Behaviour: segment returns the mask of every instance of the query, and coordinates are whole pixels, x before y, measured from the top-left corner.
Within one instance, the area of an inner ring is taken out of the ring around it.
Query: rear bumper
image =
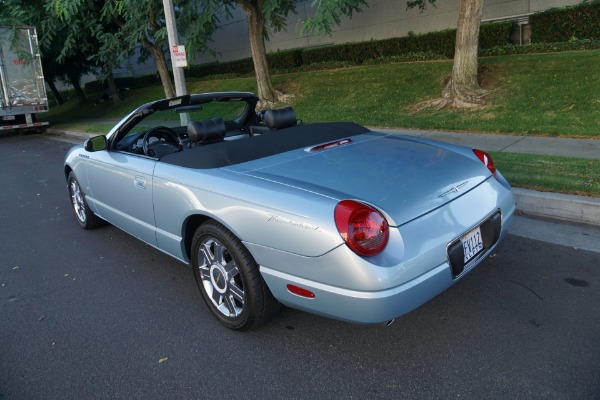
[[[388,321],[407,313],[422,305],[446,289],[454,283],[451,277],[449,264],[444,263],[418,278],[401,286],[388,290],[376,292],[363,292],[337,288],[304,280],[276,271],[265,268],[261,268],[262,275],[270,288],[286,288],[287,284],[291,283],[309,290],[315,294],[315,298],[311,299],[301,297],[293,294],[286,290],[273,294],[280,302],[289,307],[332,318],[357,323],[373,324]]]
[[[390,289],[379,291],[364,291],[350,290],[313,282],[271,269],[262,266],[260,270],[267,284],[274,292],[274,296],[285,305],[297,309],[324,316],[356,323],[374,324],[388,321],[403,315],[419,307],[446,290],[479,264],[484,261],[500,242],[506,231],[503,227],[500,239],[473,262],[468,269],[457,278],[453,278],[452,268],[447,261],[435,267],[426,273],[402,285]],[[304,298],[289,292],[286,287],[289,283],[309,290],[315,294],[315,298]],[[509,219],[505,219],[505,225]]]

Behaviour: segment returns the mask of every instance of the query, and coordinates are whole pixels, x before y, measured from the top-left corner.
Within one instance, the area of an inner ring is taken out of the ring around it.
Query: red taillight
[[[348,200],[344,200],[337,204],[335,209],[334,216],[337,228],[340,234],[350,248],[356,253],[362,256],[373,256],[378,254],[386,247],[389,237],[388,223],[380,212],[371,207],[356,201]]]
[[[484,151],[476,149],[473,149],[474,154],[479,158],[482,163],[486,166],[491,173],[495,175],[496,171],[496,167],[491,155]]]

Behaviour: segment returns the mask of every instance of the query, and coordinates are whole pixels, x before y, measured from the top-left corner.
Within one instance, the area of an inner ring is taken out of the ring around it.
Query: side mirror
[[[106,150],[108,146],[106,136],[102,135],[100,136],[93,137],[85,141],[84,145],[84,149],[89,152],[93,152],[97,151]]]

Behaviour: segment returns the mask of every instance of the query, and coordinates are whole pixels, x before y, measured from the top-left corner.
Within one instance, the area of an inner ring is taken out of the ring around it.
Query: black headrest
[[[201,144],[206,144],[218,142],[223,140],[226,133],[226,128],[224,120],[218,116],[205,121],[190,121],[187,127],[187,131],[189,139],[192,143]]]
[[[286,108],[270,110],[265,111],[263,117],[263,122],[269,129],[274,130],[295,126],[297,125],[297,121],[295,111],[290,107],[286,107]]]

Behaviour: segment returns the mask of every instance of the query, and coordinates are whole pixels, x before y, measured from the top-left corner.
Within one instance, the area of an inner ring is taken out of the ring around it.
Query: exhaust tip
[[[392,319],[390,320],[385,323],[385,327],[389,327],[393,322],[394,324],[395,319]]]

